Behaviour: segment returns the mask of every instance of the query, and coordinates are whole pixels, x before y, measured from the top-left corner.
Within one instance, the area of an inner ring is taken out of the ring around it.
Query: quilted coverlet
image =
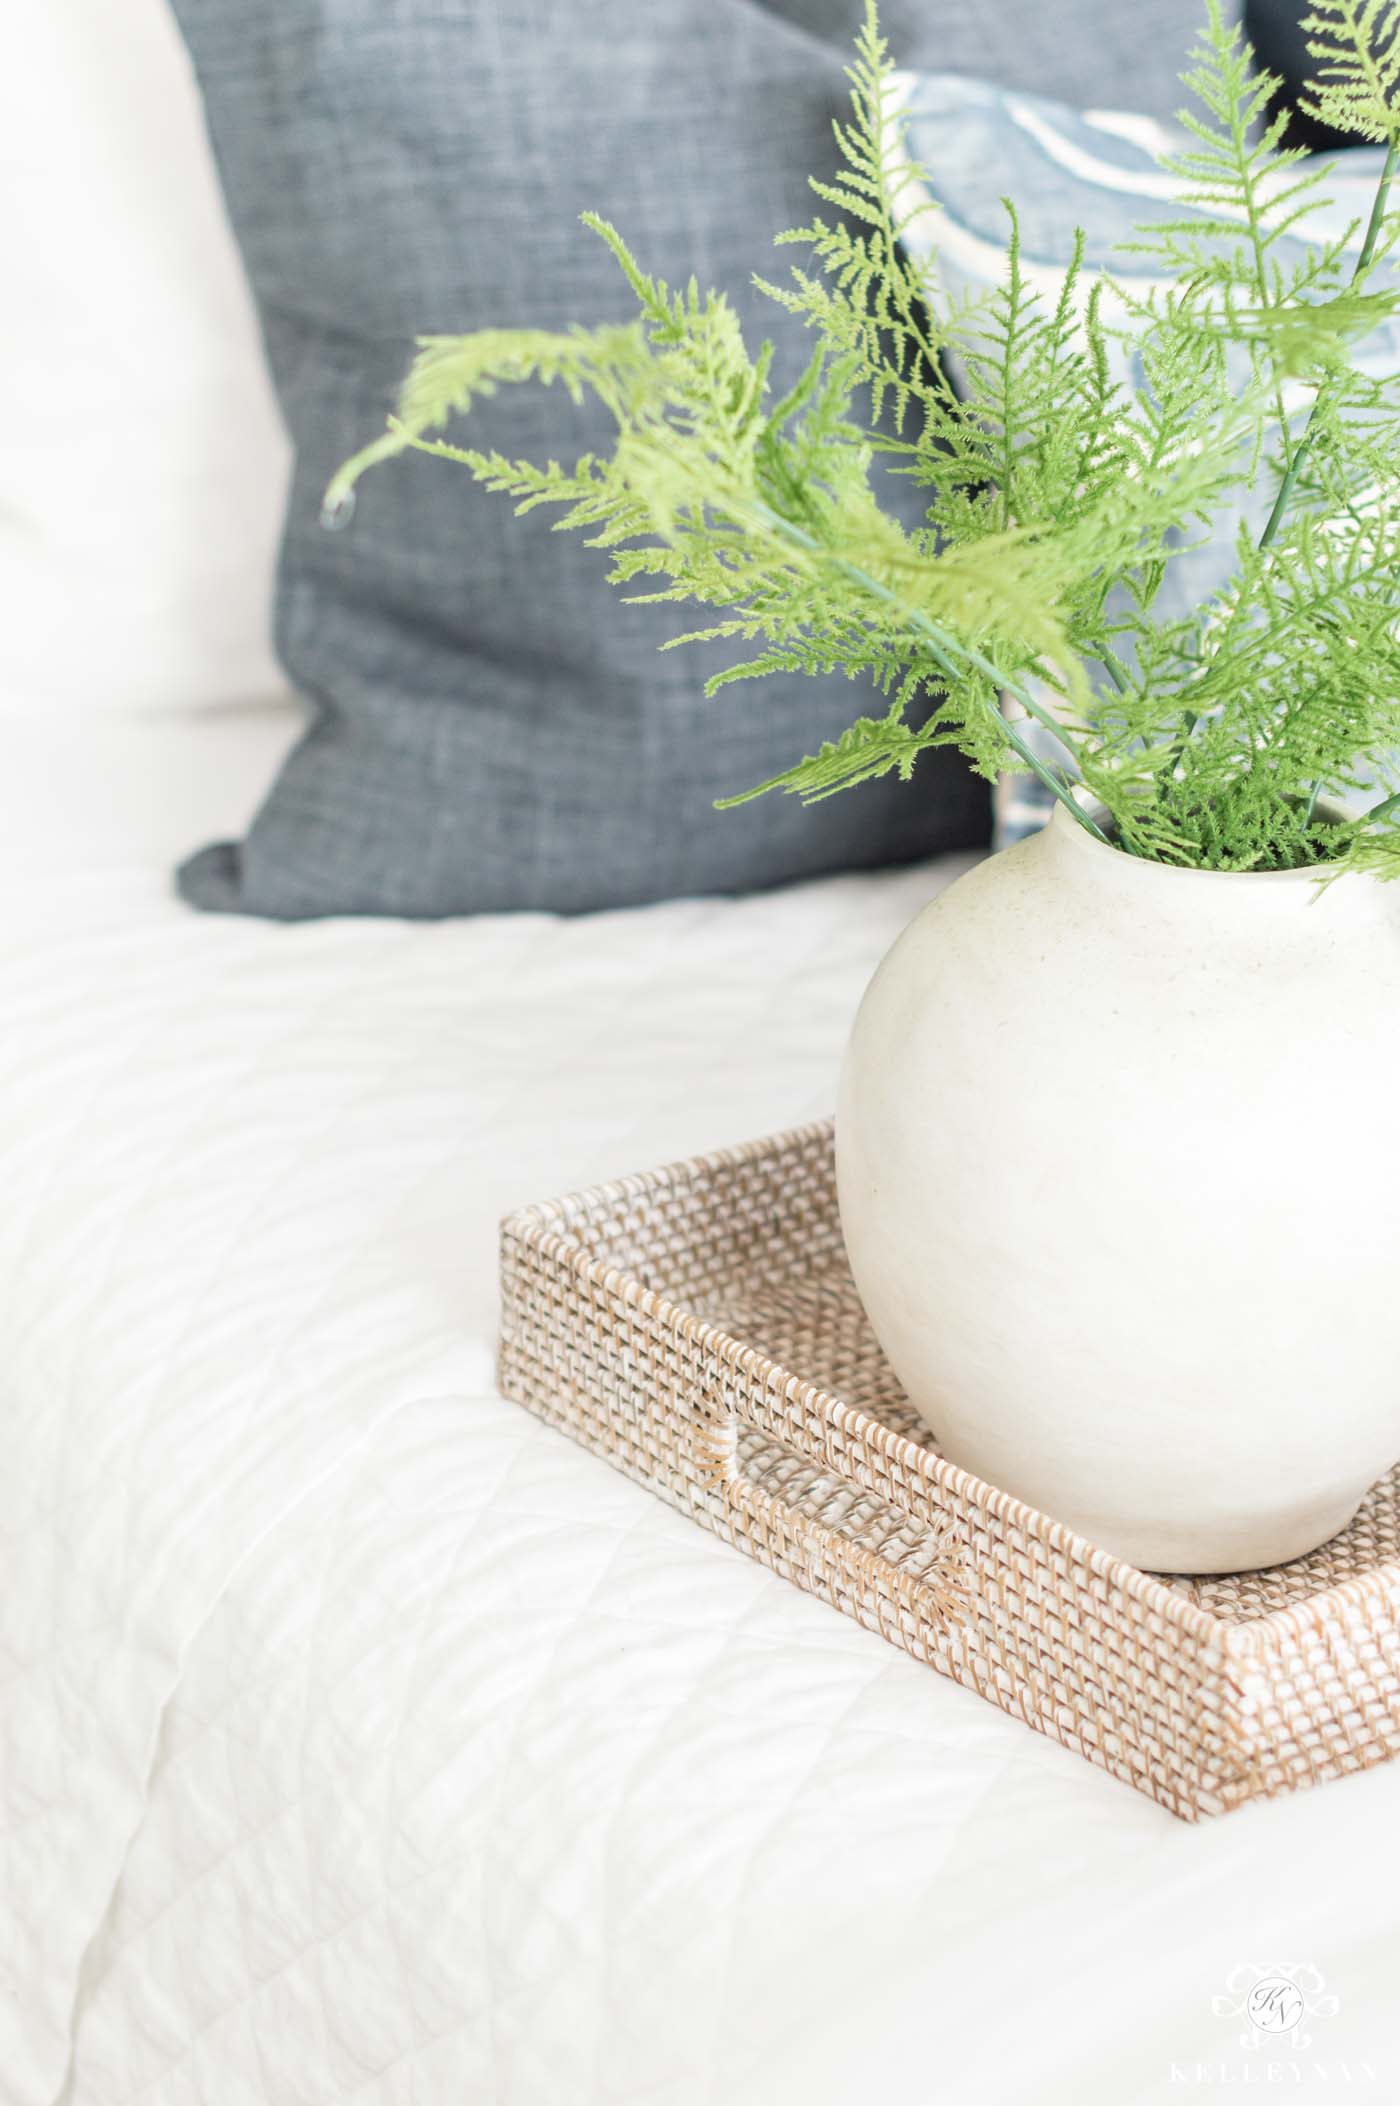
[[[0,940],[0,1629],[3,1633],[0,2084],[3,2106],[468,2106],[853,2106],[868,2099],[1135,2103],[1178,2098],[1279,2059],[1305,2095],[1400,2099],[1399,1768],[1190,1830],[708,1538],[493,1393],[495,1222],[517,1203],[826,1113],[850,1010],[880,951],[953,866],[564,923],[537,916],[442,925],[209,923],[172,902],[145,791],[104,764],[90,794],[106,823],[57,842],[36,774],[5,779]],[[1246,2039],[1243,1989],[1272,1963],[1292,1968],[1315,2014],[1289,2042]],[[166,726],[169,742],[226,734]]]

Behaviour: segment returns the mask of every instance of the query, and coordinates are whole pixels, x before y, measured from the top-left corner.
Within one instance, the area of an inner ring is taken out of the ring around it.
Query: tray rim
[[[1169,1581],[1121,1559],[1059,1521],[806,1379],[691,1309],[671,1292],[646,1286],[635,1272],[594,1258],[567,1224],[602,1207],[648,1198],[648,1193],[790,1149],[834,1138],[835,1120],[831,1118],[798,1124],[747,1142],[723,1146],[518,1208],[502,1218],[501,1233],[534,1243],[545,1255],[664,1324],[681,1327],[696,1344],[781,1397],[800,1402],[827,1423],[888,1454],[927,1482],[931,1493],[942,1491],[986,1508],[1003,1524],[1029,1531],[1196,1642],[1217,1646],[1242,1662],[1295,1642],[1345,1611],[1400,1591],[1400,1560],[1390,1560],[1260,1617],[1229,1619],[1186,1599]]]

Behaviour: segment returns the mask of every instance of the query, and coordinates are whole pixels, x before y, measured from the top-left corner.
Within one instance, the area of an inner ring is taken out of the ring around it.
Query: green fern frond
[[[1314,65],[1311,89],[1301,98],[1304,110],[1325,126],[1382,144],[1400,141],[1400,7],[1395,0],[1314,0],[1313,11],[1304,17],[1301,24]]]
[[[833,125],[839,168],[833,179],[811,178],[812,192],[842,215],[834,221],[819,217],[806,226],[778,234],[777,244],[809,247],[821,277],[794,270],[786,288],[759,281],[767,292],[855,360],[859,377],[871,388],[872,420],[878,422],[887,402],[900,431],[912,407],[920,411],[924,438],[956,412],[956,399],[942,366],[942,355],[957,338],[959,311],[939,313],[933,283],[912,263],[904,243],[915,222],[930,211],[925,174],[909,157],[903,119],[896,109],[891,83],[893,71],[873,0],[869,0],[848,78],[852,89],[850,122]]]
[[[809,756],[767,781],[719,802],[718,810],[733,809],[775,791],[796,795],[807,805],[819,803],[841,791],[893,773],[907,782],[920,755],[934,746],[951,743],[949,736],[935,731],[912,731],[896,720],[860,718],[837,741],[824,743],[815,755]]]

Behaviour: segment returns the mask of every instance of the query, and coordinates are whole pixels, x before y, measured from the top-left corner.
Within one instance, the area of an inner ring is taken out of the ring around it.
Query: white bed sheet
[[[206,720],[106,731],[103,746],[27,731],[1,791],[0,1379],[5,1852],[0,2097],[14,2106],[285,2106],[353,2100],[379,2106],[861,2106],[868,2099],[1132,2106],[1254,2083],[1308,2097],[1400,2101],[1400,1765],[1192,1830],[737,1556],[493,1393],[494,1224],[510,1205],[825,1113],[853,1001],[892,934],[956,865],[568,923],[537,916],[431,926],[197,920],[169,897],[169,857],[243,818],[291,720]],[[1317,1968],[1331,1999],[1300,2041],[1245,2047],[1228,1985],[1274,1961]]]

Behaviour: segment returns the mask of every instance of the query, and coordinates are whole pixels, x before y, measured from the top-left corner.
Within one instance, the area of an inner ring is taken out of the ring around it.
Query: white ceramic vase
[[[1400,1447],[1400,886],[1349,876],[1324,889],[1307,873],[1228,875],[1151,865],[1099,844],[1061,809],[1045,831],[975,868],[923,911],[886,956],[862,1002],[845,1063],[836,1129],[840,1208],[851,1265],[878,1338],[943,1454],[1140,1567],[1183,1572],[1239,1570],[1292,1559],[1338,1532]]]

